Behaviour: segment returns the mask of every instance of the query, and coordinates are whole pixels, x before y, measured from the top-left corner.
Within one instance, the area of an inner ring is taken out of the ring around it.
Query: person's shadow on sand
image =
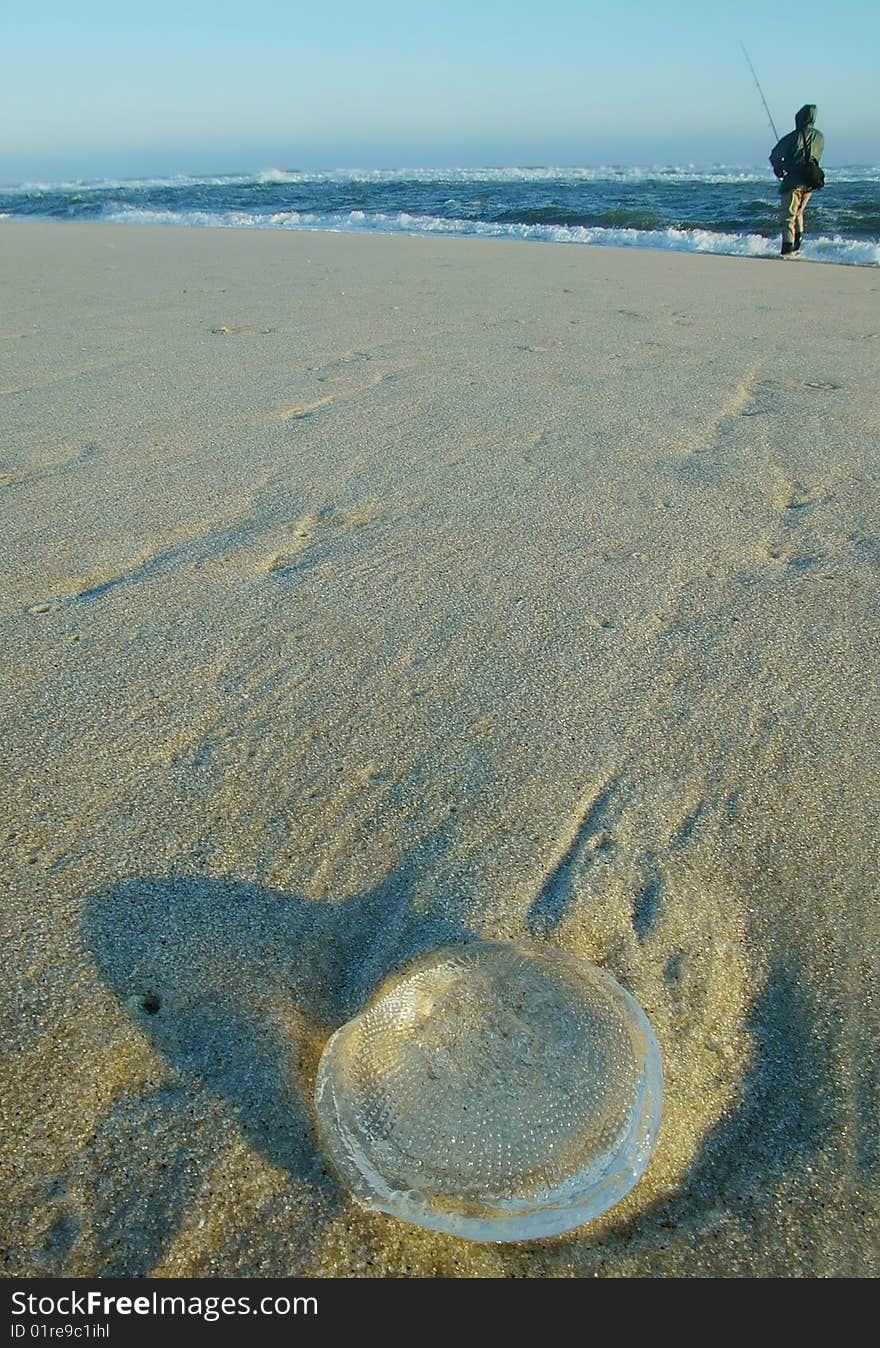
[[[294,1272],[338,1206],[338,1191],[321,1158],[313,1129],[311,1102],[318,1057],[329,1033],[359,1009],[387,974],[425,950],[474,938],[457,920],[416,912],[410,902],[412,874],[424,861],[416,855],[363,895],[343,901],[311,901],[255,885],[189,875],[149,876],[122,880],[94,898],[86,915],[87,936],[103,979],[175,1072],[154,1089],[125,1094],[115,1102],[93,1140],[88,1168],[99,1230],[95,1231],[102,1276],[147,1275],[176,1233],[230,1137],[229,1110],[246,1145],[292,1180],[308,1211],[298,1230],[233,1260],[238,1272],[279,1276]],[[273,1214],[263,1212],[257,1225],[271,1223]]]

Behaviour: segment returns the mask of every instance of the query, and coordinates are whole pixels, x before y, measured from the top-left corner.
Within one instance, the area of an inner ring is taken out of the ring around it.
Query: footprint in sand
[[[633,899],[632,924],[635,937],[640,944],[652,936],[661,914],[664,883],[661,875],[650,864],[632,898]]]
[[[308,512],[293,524],[286,526],[287,538],[283,546],[268,555],[259,565],[258,569],[266,573],[285,573],[297,570],[304,564],[305,553],[315,544],[318,533],[328,529],[349,530],[358,528],[370,522],[380,514],[380,508],[376,502],[367,501],[344,507],[325,507],[320,510]]]
[[[560,837],[558,849],[531,904],[526,919],[526,925],[530,935],[545,935],[554,930],[564,917],[574,895],[576,879],[614,850],[612,828],[619,814],[618,791],[621,778],[617,776],[610,779],[597,791],[589,790],[576,808]]]
[[[765,539],[758,547],[757,551],[762,556],[783,566],[792,571],[802,571],[807,570],[816,565],[820,558],[811,554],[800,552],[796,547],[786,546],[771,539]]]
[[[231,327],[223,325],[210,328],[211,333],[217,335],[267,335],[272,333],[277,330],[271,328],[239,327]]]
[[[824,499],[820,492],[803,488],[798,484],[792,484],[792,487],[778,503],[786,511],[797,511],[805,509],[809,506],[821,503]]]
[[[32,447],[28,455],[30,461],[14,469],[6,462],[0,464],[0,489],[15,485],[36,484],[58,473],[77,468],[89,462],[99,451],[98,443],[75,444],[63,440],[41,443]]]
[[[318,382],[335,381],[351,366],[370,361],[374,358],[370,352],[350,350],[343,353],[337,358],[311,369]]]
[[[276,414],[276,419],[282,421],[304,418],[313,412],[335,401],[338,395],[329,395],[308,403],[279,410]]]
[[[306,403],[278,409],[271,414],[274,420],[283,421],[305,418],[314,412],[335,402],[347,402],[358,398],[373,391],[377,386],[393,384],[406,378],[410,371],[403,369],[380,371],[375,374],[365,383],[347,388],[340,388],[322,397]],[[337,381],[338,375],[324,374],[319,379],[333,383]]]
[[[313,542],[320,516],[318,512],[311,511],[305,514],[291,526],[289,538],[285,546],[270,554],[260,563],[259,570],[268,573],[282,573],[291,571],[298,566],[303,555]]]
[[[790,571],[806,571],[821,561],[822,544],[809,529],[804,530],[812,510],[834,500],[827,483],[809,485],[788,476],[776,468],[767,490],[767,502],[777,513],[777,526],[754,543],[755,550],[759,556],[781,565]]]
[[[547,430],[534,433],[528,436],[527,442],[522,451],[522,457],[528,460],[534,453],[542,453],[552,448],[555,443],[553,435]]]
[[[813,487],[808,487],[795,480],[781,479],[774,489],[771,499],[774,506],[781,510],[790,511],[799,511],[814,505],[826,503],[830,498],[819,486]]]
[[[647,807],[640,783],[645,755],[669,753],[666,736],[655,747],[649,737],[632,758],[587,791],[563,820],[555,851],[542,864],[537,893],[523,916],[527,932],[588,951],[593,962],[608,968],[633,992],[649,1014],[665,1054],[664,1071],[667,1081],[663,1145],[653,1164],[654,1197],[674,1192],[723,1118],[733,1116],[752,1047],[749,1018],[760,987],[751,960],[745,899],[718,868],[720,830],[731,827],[730,803],[703,796]],[[613,851],[604,848],[606,838],[614,842]]]
[[[832,392],[841,391],[845,386],[831,381],[790,379],[784,382],[786,388],[796,391],[821,392]]]

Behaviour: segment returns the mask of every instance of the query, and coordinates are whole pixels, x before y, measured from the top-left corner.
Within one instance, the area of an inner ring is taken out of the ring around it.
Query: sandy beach
[[[865,1277],[878,1274],[878,898],[880,574],[880,275],[867,268],[483,240],[0,221],[0,715],[0,884],[2,888],[2,1268],[7,1275],[410,1277]],[[644,1180],[615,1209],[567,1236],[503,1246],[471,1243],[361,1210],[334,1177],[315,1140],[312,1097],[321,1047],[390,972],[420,952],[474,936],[547,942],[606,967],[644,1006],[661,1044],[666,1092],[661,1137]]]

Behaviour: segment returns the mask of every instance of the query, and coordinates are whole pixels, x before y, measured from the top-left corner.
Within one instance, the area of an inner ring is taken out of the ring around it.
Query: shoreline
[[[475,194],[472,175],[447,179],[425,169],[410,176],[339,173],[308,175],[278,172],[171,180],[96,181],[75,192],[72,184],[35,184],[30,188],[0,189],[0,208],[9,203],[10,212],[0,211],[0,220],[133,224],[233,229],[448,239],[462,238],[558,243],[578,246],[752,257],[778,257],[779,206],[766,199],[772,180],[761,179],[759,214],[743,189],[742,175],[716,180],[692,172],[673,177],[587,175],[585,179],[562,176],[558,187],[566,206],[562,214],[537,191],[533,209],[522,202],[520,174],[514,172],[489,174],[490,202]],[[843,179],[824,204],[811,203],[812,223],[801,261],[863,267],[879,266],[876,236],[865,231],[875,222],[849,179]],[[702,182],[712,190],[734,193],[723,212],[710,202],[691,209],[682,195],[682,184]],[[48,216],[19,216],[13,206],[20,191],[26,200],[41,199]],[[443,181],[453,196],[440,202],[432,185]],[[90,196],[100,215],[79,215]],[[545,173],[524,174],[523,183],[542,182]],[[398,183],[388,200],[381,184]]]

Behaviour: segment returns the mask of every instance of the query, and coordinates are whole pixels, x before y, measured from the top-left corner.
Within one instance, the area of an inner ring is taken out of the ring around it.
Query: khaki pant
[[[792,245],[799,243],[801,237],[804,232],[804,210],[812,193],[811,189],[804,187],[796,187],[791,190],[781,192],[783,232],[782,236],[783,244]]]

